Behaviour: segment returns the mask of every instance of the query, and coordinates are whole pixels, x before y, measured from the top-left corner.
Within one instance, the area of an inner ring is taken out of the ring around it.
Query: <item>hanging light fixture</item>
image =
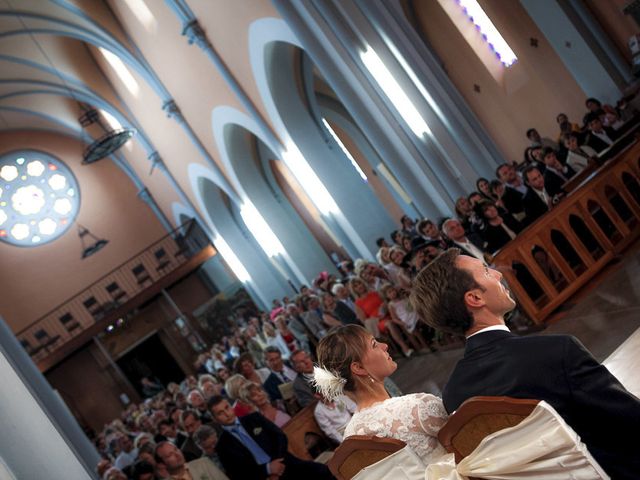
[[[52,68],[66,90],[70,98],[77,103],[80,109],[83,113],[79,118],[80,125],[82,126],[82,137],[88,136],[92,143],[87,147],[83,153],[83,164],[90,164],[107,157],[115,152],[120,148],[136,133],[135,129],[119,127],[115,128],[110,125],[105,125],[95,108],[86,105],[81,102],[70,87],[66,79],[60,72],[50,57],[43,48],[40,43],[27,26],[22,16],[18,13],[17,18],[29,35],[36,47]],[[100,135],[95,140],[91,137],[87,135],[86,128],[94,124],[101,126],[102,132],[94,132]],[[12,5],[10,5],[11,9],[15,11]]]
[[[82,247],[82,254],[81,258],[84,259],[96,253],[109,243],[109,241],[105,239],[100,239],[94,235],[85,227],[79,224],[78,225],[78,235],[81,241]]]
[[[88,108],[84,105],[78,102],[81,108],[85,110],[78,120],[83,129],[95,124],[99,125],[105,133],[90,144],[83,152],[83,164],[90,164],[109,156],[120,148],[135,134],[135,130],[127,128],[114,128],[106,124],[101,120],[99,112],[94,108]]]

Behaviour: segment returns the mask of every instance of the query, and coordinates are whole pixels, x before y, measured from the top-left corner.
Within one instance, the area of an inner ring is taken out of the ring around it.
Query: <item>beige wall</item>
[[[627,43],[630,37],[640,33],[640,29],[631,16],[625,15],[622,11],[623,7],[630,2],[627,0],[584,0],[587,6],[598,21],[603,29],[609,36],[620,52],[630,65],[631,63],[631,54]]]
[[[76,221],[63,236],[50,243],[32,248],[22,248],[0,243],[0,257],[2,264],[0,271],[0,312],[14,332],[20,330],[115,267],[166,233],[147,204],[137,197],[137,190],[128,177],[108,159],[89,166],[81,166],[83,145],[67,137],[38,132],[0,133],[0,154],[24,148],[42,150],[62,160],[73,172],[79,184],[81,199],[80,209]],[[109,240],[109,244],[95,256],[81,260],[81,243],[76,231],[78,222],[90,229],[93,234]]]
[[[437,1],[414,1],[409,4],[415,13],[416,26],[442,62],[443,67],[454,84],[496,143],[506,159],[522,161],[524,149],[529,145],[524,132],[534,126],[544,136],[555,138],[559,132],[555,119],[557,113],[566,112],[572,121],[580,122],[585,109],[584,104],[585,94],[570,74],[552,48],[519,3],[500,0],[481,0],[480,4],[518,57],[518,62],[507,70],[501,83],[497,82],[460,33]],[[530,38],[538,39],[538,48],[530,46]],[[481,92],[475,92],[474,85],[478,85]]]
[[[250,62],[249,53],[249,28],[252,22],[264,18],[281,18],[270,0],[235,0],[231,2],[227,0],[196,0],[189,2],[190,6],[204,29],[210,41],[238,82],[266,121],[270,122],[258,92]],[[224,15],[219,14],[224,11]]]
[[[220,156],[215,143],[211,126],[211,112],[216,106],[225,105],[244,111],[241,105],[213,65],[199,47],[188,44],[186,37],[181,35],[182,29],[180,22],[165,2],[146,1],[157,23],[156,33],[146,31],[130,12],[125,2],[113,1],[109,2],[112,9],[174,99],[186,119],[213,159],[221,166]],[[187,167],[191,162],[209,166],[176,121],[168,118],[161,108],[161,101],[156,93],[138,76],[141,90],[137,98],[130,94],[112,70],[97,55],[98,61],[120,95],[124,98],[160,153],[165,163],[192,201],[196,203],[189,181]],[[233,15],[229,15],[228,22],[240,32],[242,27],[233,23]],[[230,3],[225,10],[224,18],[235,3]]]

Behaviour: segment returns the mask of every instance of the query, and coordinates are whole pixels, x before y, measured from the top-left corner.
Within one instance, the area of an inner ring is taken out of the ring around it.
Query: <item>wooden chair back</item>
[[[305,407],[295,414],[282,428],[288,439],[288,448],[289,452],[301,459],[308,460],[314,460],[309,451],[308,438],[312,435],[325,441],[328,446],[330,442],[315,420],[314,412],[316,401]]]
[[[338,480],[349,480],[364,468],[377,462],[395,453],[405,447],[406,443],[400,440],[389,438],[384,438],[372,436],[356,436],[347,437],[336,450],[328,465],[331,472]]]
[[[475,449],[485,437],[500,430],[517,425],[532,412],[539,402],[538,400],[503,397],[477,396],[466,400],[449,418],[438,434],[438,439],[447,451],[454,454],[456,463],[458,463]]]

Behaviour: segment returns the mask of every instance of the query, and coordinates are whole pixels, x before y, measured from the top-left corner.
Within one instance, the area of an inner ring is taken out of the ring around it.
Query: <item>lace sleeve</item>
[[[418,420],[420,425],[424,432],[435,437],[444,424],[446,423],[448,416],[441,399],[431,394],[417,394],[418,406]]]

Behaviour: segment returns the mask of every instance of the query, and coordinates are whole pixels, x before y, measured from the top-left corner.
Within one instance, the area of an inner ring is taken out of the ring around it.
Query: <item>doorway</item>
[[[140,381],[144,377],[148,377],[153,380],[162,383],[165,387],[171,382],[175,382],[179,384],[186,376],[184,372],[164,345],[159,337],[157,333],[151,336],[120,357],[116,362],[125,375],[140,395],[144,398]]]

